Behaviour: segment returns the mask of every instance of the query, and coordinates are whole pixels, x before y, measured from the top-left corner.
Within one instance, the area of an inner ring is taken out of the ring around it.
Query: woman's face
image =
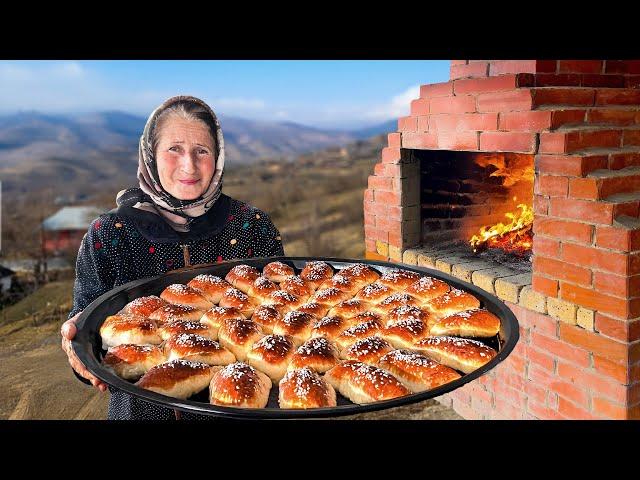
[[[183,200],[192,200],[201,196],[207,189],[214,174],[215,168],[215,158],[214,141],[209,129],[203,122],[188,120],[176,116],[167,118],[158,133],[158,142],[155,154],[156,158],[159,177],[162,187],[174,197]]]

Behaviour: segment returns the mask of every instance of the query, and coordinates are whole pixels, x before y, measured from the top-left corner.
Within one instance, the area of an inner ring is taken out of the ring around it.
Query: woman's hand
[[[80,361],[74,352],[71,346],[71,341],[75,336],[77,331],[76,322],[81,312],[75,315],[75,316],[63,323],[61,328],[62,342],[62,348],[67,355],[69,363],[73,369],[82,377],[90,381],[93,386],[103,392],[107,390],[107,385],[90,373]]]

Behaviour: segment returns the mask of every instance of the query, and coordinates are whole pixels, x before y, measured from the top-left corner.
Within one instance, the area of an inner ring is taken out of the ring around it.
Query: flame
[[[514,154],[507,156],[503,154],[490,153],[477,155],[474,160],[479,166],[484,167],[493,166],[496,170],[491,173],[489,177],[501,177],[503,181],[502,185],[506,187],[510,187],[521,181],[533,183],[535,172],[532,164],[527,155],[520,155]]]
[[[479,235],[475,235],[469,240],[474,252],[489,247],[500,248],[508,252],[523,255],[532,248],[533,238],[532,228],[534,216],[532,208],[524,204],[518,204],[519,212],[509,212],[504,215],[512,221],[507,224],[499,223],[490,227],[481,227]]]

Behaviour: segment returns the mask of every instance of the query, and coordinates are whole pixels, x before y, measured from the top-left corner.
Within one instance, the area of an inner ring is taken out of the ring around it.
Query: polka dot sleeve
[[[252,246],[255,257],[264,257],[283,256],[285,255],[282,241],[280,233],[267,214],[257,209],[254,209],[254,216],[255,220],[253,225]]]
[[[80,245],[76,263],[76,275],[73,292],[73,306],[69,314],[69,319],[84,309],[94,300],[114,287],[117,258],[120,256],[113,251],[114,247],[111,241],[105,242],[102,233],[106,228],[106,224],[113,221],[107,216],[101,216],[92,222]]]

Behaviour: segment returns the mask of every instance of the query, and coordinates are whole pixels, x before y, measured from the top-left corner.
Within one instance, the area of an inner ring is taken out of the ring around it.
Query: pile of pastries
[[[500,319],[482,307],[477,298],[438,279],[400,268],[379,271],[359,262],[338,270],[323,261],[311,261],[298,273],[289,265],[275,260],[260,270],[245,264],[234,266],[224,278],[202,273],[185,284],[171,284],[157,296],[146,296],[131,301],[117,314],[106,318],[100,329],[103,346],[107,351],[102,363],[116,374],[140,387],[172,397],[186,399],[208,388],[210,404],[248,408],[265,408],[271,389],[278,387],[279,408],[296,409],[336,406],[336,391],[353,402],[361,404],[390,399],[435,388],[476,370],[494,358],[498,352],[474,338],[494,337],[500,330]]]

